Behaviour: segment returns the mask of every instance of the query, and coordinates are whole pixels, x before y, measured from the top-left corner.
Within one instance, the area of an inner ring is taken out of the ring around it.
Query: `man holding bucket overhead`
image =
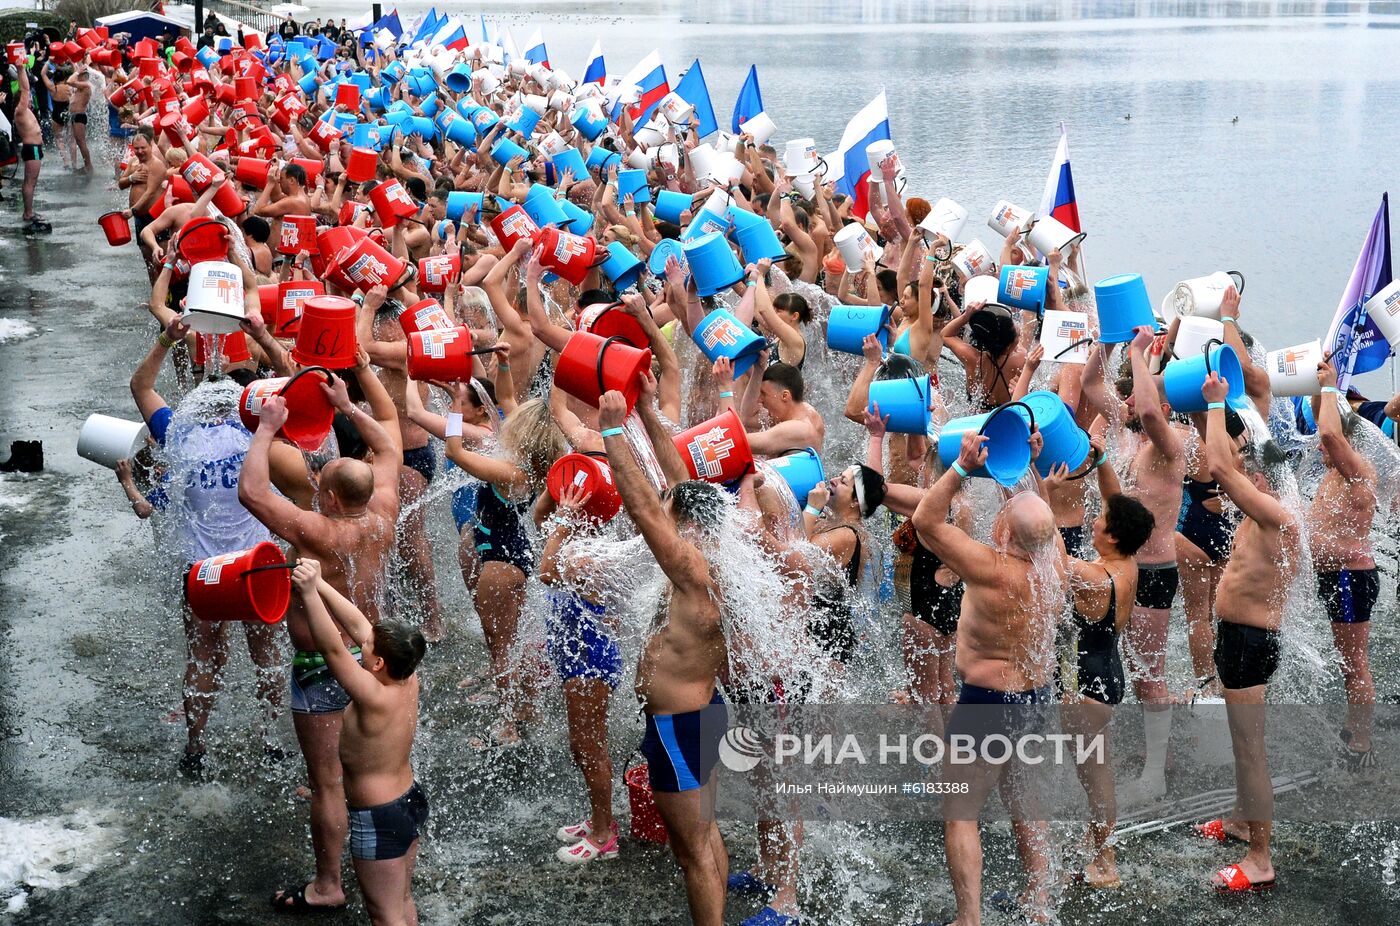
[[[286,399],[277,394],[265,400],[238,486],[239,500],[270,529],[294,547],[299,558],[313,558],[320,563],[324,580],[376,624],[381,620],[388,561],[394,545],[399,505],[398,483],[401,458],[393,405],[366,361],[355,370],[358,385],[376,411],[374,417],[350,401],[345,382],[332,376],[334,384],[320,387],[332,406],[347,417],[373,453],[372,463],[346,458],[335,459],[321,469],[316,492],[316,511],[303,510],[273,490],[269,472],[269,450],[288,416]],[[293,912],[344,905],[340,860],[348,826],[339,750],[342,716],[350,698],[331,673],[311,631],[306,612],[294,599],[285,622],[296,650],[291,679],[293,723],[306,764],[311,792],[311,830],[317,870],[314,880],[279,891],[271,898],[275,910]],[[356,642],[345,639],[353,654],[360,650]]]
[[[646,716],[646,733],[640,748],[647,758],[650,787],[684,876],[691,919],[697,926],[722,926],[729,858],[713,814],[714,772],[729,713],[715,684],[728,659],[721,617],[722,594],[704,550],[712,543],[730,505],[719,486],[695,480],[680,482],[659,498],[636,461],[623,433],[628,401],[615,389],[600,398],[599,424],[617,488],[627,510],[669,581],[638,665],[635,690]]]

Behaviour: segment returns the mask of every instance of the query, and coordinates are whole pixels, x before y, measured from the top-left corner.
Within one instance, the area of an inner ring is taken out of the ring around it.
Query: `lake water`
[[[596,36],[615,74],[658,47],[673,76],[700,56],[722,122],[749,65],[757,61],[768,110],[785,138],[812,134],[829,151],[850,115],[885,87],[895,140],[910,169],[910,194],[954,197],[982,217],[1000,197],[1037,205],[1061,120],[1067,124],[1091,277],[1138,270],[1156,298],[1176,279],[1220,268],[1247,275],[1244,325],[1275,347],[1323,334],[1395,161],[1397,94],[1387,8],[1340,3],[1134,3],[1127,17],[1118,3],[937,4],[937,23],[924,3],[598,3],[488,4],[485,11],[524,40],[537,16],[555,62],[577,74]],[[48,470],[39,476],[0,475],[0,898],[16,924],[272,924],[266,895],[310,872],[299,759],[269,769],[260,763],[248,662],[234,636],[228,689],[214,710],[214,783],[192,788],[173,773],[184,731],[176,713],[184,648],[170,578],[151,558],[148,527],[134,521],[110,474],[74,456],[78,424],[90,412],[132,416],[126,380],[152,339],[144,275],[132,249],[107,249],[93,219],[122,200],[107,180],[65,176],[50,158],[39,186],[40,209],[56,226],[51,239],[19,238],[11,202],[0,227],[0,439],[43,438]],[[417,895],[424,924],[674,924],[686,921],[679,877],[666,853],[627,841],[622,859],[598,870],[564,871],[553,860],[552,828],[580,815],[584,802],[560,729],[557,692],[542,707],[553,722],[525,749],[483,758],[464,744],[491,719],[454,687],[485,655],[453,558],[456,541],[444,510],[434,511],[438,575],[454,633],[426,662],[417,767],[435,807],[420,859]],[[1290,926],[1396,922],[1400,826],[1383,823],[1279,825],[1274,841],[1284,886],[1272,897],[1222,904],[1205,888],[1206,873],[1236,857],[1178,830],[1130,842],[1120,854],[1127,890],[1067,901],[1062,922],[1103,926],[1166,922]],[[810,922],[893,925],[952,911],[937,825],[810,826],[802,898]],[[1388,572],[1372,642],[1381,700],[1392,703],[1400,689],[1392,576]],[[993,825],[986,836],[989,889],[1017,883],[1009,831]],[[632,703],[614,699],[612,751],[619,770],[640,735]],[[1335,704],[1342,694],[1323,639],[1310,692]],[[753,862],[752,830],[735,825],[729,840],[736,867]],[[1299,635],[1318,643],[1326,626],[1299,615]],[[318,14],[355,15],[361,8],[317,5]],[[324,923],[364,922],[361,906]],[[734,923],[758,907],[736,902],[727,917]],[[1376,394],[1390,388],[1384,373],[1371,379]],[[45,885],[28,898],[18,885]]]

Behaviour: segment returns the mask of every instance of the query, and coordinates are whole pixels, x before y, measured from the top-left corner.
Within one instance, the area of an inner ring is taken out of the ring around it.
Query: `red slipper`
[[[1194,829],[1198,836],[1223,844],[1230,841],[1247,842],[1225,830],[1223,819],[1216,819],[1203,824],[1196,825]]]
[[[1276,885],[1276,879],[1270,879],[1266,881],[1252,882],[1239,865],[1230,865],[1218,871],[1215,876],[1218,880],[1213,885],[1217,894],[1256,893],[1273,889]]]

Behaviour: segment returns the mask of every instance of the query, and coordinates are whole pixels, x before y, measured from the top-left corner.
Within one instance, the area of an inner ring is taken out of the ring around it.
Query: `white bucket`
[[[667,138],[667,126],[663,123],[658,124],[656,119],[644,126],[634,131],[634,137],[638,144],[650,147],[655,147],[665,142]]]
[[[746,120],[741,125],[741,131],[751,136],[755,145],[764,145],[776,132],[776,127],[771,118],[763,111]]]
[[[1045,310],[1039,341],[1043,347],[1046,360],[1064,363],[1086,364],[1089,358],[1091,343],[1086,341],[1090,336],[1089,319],[1087,313],[1056,310]]]
[[[987,223],[988,227],[1000,234],[1003,238],[1009,236],[1013,230],[1023,228],[1032,220],[1033,216],[1031,212],[1006,200],[1001,200],[996,205],[992,214]]]
[[[500,86],[500,80],[489,70],[484,68],[473,72],[471,77],[473,85],[483,94],[489,95],[495,92]]]
[[[656,158],[659,148],[636,148],[628,153],[626,160],[629,167],[636,169],[650,169]]]
[[[1383,289],[1366,302],[1364,308],[1369,318],[1373,319],[1376,325],[1385,337],[1393,349],[1400,347],[1400,280],[1396,280]]]
[[[1321,394],[1321,386],[1317,373],[1318,364],[1322,363],[1323,353],[1320,341],[1315,339],[1304,344],[1268,352],[1266,362],[1272,393],[1276,396],[1312,396]]]
[[[744,171],[744,166],[733,153],[724,151],[717,154],[713,171],[709,178],[726,187],[731,183],[737,182],[742,178]]]
[[[963,288],[963,308],[979,302],[987,304],[998,304],[999,292],[999,282],[997,277],[985,274],[980,276],[975,276],[967,280]]]
[[[784,157],[784,165],[787,173],[792,176],[801,175],[814,175],[818,173],[821,167],[821,161],[813,138],[799,138],[787,142]]]
[[[841,228],[833,237],[833,242],[842,256],[848,272],[854,273],[860,271],[866,258],[876,254],[876,245],[864,227],[856,223],[850,223]]]
[[[930,239],[940,233],[951,242],[955,242],[962,232],[968,217],[968,210],[949,198],[944,197],[938,200],[918,227],[924,234],[926,239]]]
[[[569,147],[568,144],[559,133],[552,131],[537,143],[541,152],[550,157],[553,157]]]
[[[508,73],[513,77],[518,78],[527,76],[531,67],[529,62],[522,60],[513,60],[508,67]]]
[[[994,264],[992,256],[984,244],[979,239],[974,239],[956,251],[950,260],[958,270],[965,280],[990,272]]]
[[[1042,216],[1035,219],[1029,233],[1029,243],[1043,254],[1047,255],[1057,249],[1065,256],[1086,237],[1086,233],[1076,232],[1051,216]]]
[[[573,98],[567,89],[556,89],[551,91],[548,97],[548,109],[560,112],[566,112],[573,106]]]
[[[547,99],[543,96],[532,94],[526,94],[523,98],[523,105],[542,116],[546,114],[549,108]]]
[[[697,182],[703,183],[707,177],[711,177],[719,161],[718,153],[710,143],[703,143],[696,146],[689,151],[690,164]]]
[[[77,454],[83,458],[114,470],[120,459],[130,460],[145,444],[149,433],[146,424],[99,414],[90,414],[82,426],[78,437]]]
[[[206,334],[227,334],[238,331],[245,312],[242,274],[238,267],[225,261],[205,261],[194,264],[191,268],[183,319],[193,331]]]
[[[669,93],[660,100],[657,106],[657,112],[673,125],[688,126],[694,114],[694,106],[673,91]]]
[[[655,159],[659,159],[663,163],[679,169],[681,162],[681,149],[678,144],[670,143],[662,145],[655,149]]]
[[[1169,322],[1176,316],[1200,316],[1218,319],[1220,315],[1220,308],[1226,291],[1231,287],[1242,290],[1244,277],[1237,272],[1216,271],[1206,276],[1185,280],[1175,285],[1163,307],[1164,312],[1169,312],[1171,317],[1163,319]]]
[[[1190,359],[1200,357],[1206,345],[1213,340],[1224,342],[1224,325],[1217,320],[1203,317],[1182,317],[1172,349],[1178,359]]]
[[[528,68],[527,75],[536,83],[542,87],[544,87],[548,79],[549,69],[540,64],[534,64]]]
[[[561,69],[552,69],[546,76],[544,84],[545,88],[552,92],[561,91],[568,91],[573,87],[573,82],[569,75]]]
[[[814,176],[805,174],[793,176],[792,179],[794,189],[806,200],[811,201],[815,195],[816,181]]]
[[[880,163],[887,157],[896,154],[893,142],[887,139],[881,139],[867,145],[866,154],[869,166],[873,176],[882,177]],[[898,160],[896,155],[896,163],[898,166]]]
[[[575,89],[573,94],[576,101],[594,100],[601,101],[606,100],[606,92],[598,83],[589,83],[581,85]]]
[[[739,136],[733,134],[725,131],[720,131],[715,134],[713,143],[717,151],[724,152],[733,152],[737,151],[739,140]]]

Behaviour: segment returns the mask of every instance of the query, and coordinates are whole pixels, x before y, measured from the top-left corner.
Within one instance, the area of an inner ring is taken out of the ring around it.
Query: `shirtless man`
[[[91,96],[92,86],[89,75],[87,57],[66,82],[73,89],[69,105],[71,124],[71,143],[76,152],[81,154],[84,164],[83,169],[85,173],[92,174],[94,169],[87,141],[88,107]],[[78,169],[76,155],[72,158],[74,170]]]
[[[958,460],[928,489],[911,518],[920,541],[963,580],[964,590],[957,632],[956,669],[963,683],[949,725],[949,732],[1014,734],[1030,726],[1020,716],[1034,705],[1051,703],[1055,626],[1062,607],[1066,563],[1058,544],[1053,512],[1039,496],[1025,492],[1012,497],[997,514],[993,527],[993,547],[977,542],[949,519],[950,508],[966,474],[980,468],[986,460],[985,437],[970,431],[964,435]],[[1019,853],[1029,881],[1021,902],[1028,912],[1048,913],[1050,868],[1046,824],[1025,819],[1021,793],[1013,776],[1002,776],[1002,767],[981,763],[947,767],[950,779],[962,776],[970,790],[945,806],[945,847],[957,905],[957,925],[974,926],[980,923],[982,852],[977,818],[994,783],[1011,813]],[[1003,713],[999,730],[984,729],[993,722],[987,704],[1017,711]]]
[[[1218,623],[1214,657],[1226,704],[1236,768],[1237,797],[1234,816],[1200,826],[1201,834],[1224,843],[1228,835],[1249,842],[1244,859],[1217,872],[1214,879],[1217,892],[1256,891],[1272,887],[1276,881],[1270,851],[1273,805],[1273,793],[1266,753],[1264,704],[1267,684],[1278,665],[1284,602],[1301,563],[1302,539],[1299,519],[1278,500],[1267,471],[1273,453],[1283,457],[1271,441],[1258,450],[1251,444],[1240,454],[1226,431],[1225,406],[1229,384],[1213,371],[1201,388],[1208,405],[1206,447],[1211,476],[1245,516],[1235,534],[1233,553],[1220,582],[1214,607]]]
[[[367,292],[357,315],[357,339],[378,368],[378,377],[392,399],[398,413],[398,425],[403,445],[399,492],[404,507],[411,510],[404,518],[399,551],[412,585],[412,591],[419,599],[423,616],[422,627],[425,638],[431,643],[438,643],[445,634],[444,621],[436,590],[435,573],[426,525],[426,507],[415,504],[427,491],[436,473],[436,457],[429,441],[430,435],[409,417],[405,397],[407,387],[407,338],[394,312],[380,312],[388,297],[388,291],[380,285]],[[427,384],[415,384],[421,402],[427,399]],[[396,290],[401,297],[408,291]]]
[[[34,212],[34,195],[41,169],[43,154],[43,139],[40,125],[33,111],[29,72],[26,67],[17,67],[20,88],[13,126],[23,164],[24,176],[22,183],[23,213],[23,232],[27,234],[52,232],[52,226]]]
[[[323,387],[334,408],[347,416],[373,452],[373,463],[337,458],[322,469],[316,493],[317,511],[304,510],[273,491],[269,476],[269,451],[287,417],[286,400],[275,396],[265,404],[239,480],[239,499],[262,523],[295,548],[298,557],[319,560],[324,580],[347,598],[375,624],[381,619],[386,568],[393,545],[399,508],[398,485],[400,458],[396,417],[372,417],[350,401],[345,383],[337,378],[333,387]],[[312,840],[317,874],[310,883],[285,889],[272,896],[274,909],[291,911],[344,906],[340,862],[347,826],[339,747],[343,713],[350,698],[331,674],[311,632],[304,609],[294,599],[285,622],[297,652],[293,662],[291,689],[294,726],[307,767],[311,791]],[[367,366],[356,371],[357,383],[376,409],[388,408],[382,385]]]
[[[131,140],[133,159],[126,171],[118,180],[118,187],[129,191],[129,203],[126,215],[135,220],[135,229],[139,238],[140,232],[153,221],[149,211],[158,198],[163,195],[167,169],[165,162],[154,143],[154,132],[147,126],[139,126]],[[141,240],[142,253],[149,266],[153,263],[152,255]]]
[[[729,858],[713,813],[714,768],[727,723],[727,710],[715,684],[727,660],[720,608],[722,595],[704,551],[727,510],[722,488],[696,480],[677,483],[660,499],[640,469],[621,430],[628,411],[622,393],[611,390],[600,399],[599,421],[609,461],[623,503],[668,579],[669,587],[639,661],[634,690],[646,714],[647,731],[640,748],[648,760],[650,785],[677,860],[683,870],[692,921],[699,926],[722,926]]]
[[[268,181],[261,191],[252,209],[253,215],[268,219],[271,226],[270,241],[280,241],[282,217],[288,215],[310,215],[311,207],[305,191],[306,177],[305,169],[297,164],[288,164],[280,168],[274,168],[269,172]],[[274,190],[278,193],[274,201],[272,194]]]
[[[339,752],[351,822],[351,855],[370,918],[374,926],[404,926],[418,922],[411,889],[419,832],[428,817],[428,799],[414,777],[410,756],[419,714],[419,684],[415,671],[427,648],[417,629],[396,620],[372,624],[361,611],[321,577],[320,563],[313,559],[301,559],[292,574],[317,649],[324,654],[328,669],[351,700],[344,713]],[[359,648],[358,659],[351,651],[351,646]]]
[[[1373,465],[1352,446],[1348,436],[1361,419],[1353,414],[1344,423],[1339,410],[1336,371],[1326,361],[1317,367],[1323,393],[1312,400],[1325,472],[1308,514],[1309,540],[1316,574],[1317,592],[1327,612],[1339,657],[1349,705],[1347,722],[1340,731],[1349,765],[1358,769],[1375,764],[1371,751],[1371,725],[1376,695],[1369,665],[1368,645],[1371,613],[1378,596],[1379,583],[1370,537],[1377,501],[1377,474]]]
[[[788,449],[810,447],[820,451],[824,445],[825,425],[820,413],[804,400],[805,386],[801,371],[795,366],[780,362],[764,367],[760,377],[755,369],[751,375],[743,399],[741,412],[746,420],[751,420],[757,406],[765,410],[773,424],[764,430],[749,429],[748,433],[751,450],[756,454],[767,456],[779,455]],[[731,402],[724,392],[731,391],[732,367],[726,359],[715,366],[716,377],[721,385],[719,410],[723,411]],[[767,359],[764,351],[759,366]]]
[[[1139,572],[1135,604],[1126,635],[1129,668],[1137,698],[1143,703],[1145,754],[1141,775],[1123,788],[1122,797],[1125,806],[1158,800],[1166,793],[1165,768],[1171,722],[1170,699],[1166,681],[1168,623],[1180,580],[1176,563],[1175,526],[1179,515],[1187,457],[1182,436],[1169,422],[1170,406],[1162,401],[1156,382],[1148,370],[1145,352],[1154,338],[1150,328],[1139,327],[1129,348],[1131,368],[1131,393],[1126,395],[1125,428],[1138,436],[1126,477],[1127,489],[1149,509],[1156,523],[1152,535],[1136,554]],[[1127,393],[1127,382],[1118,382],[1119,395]]]

